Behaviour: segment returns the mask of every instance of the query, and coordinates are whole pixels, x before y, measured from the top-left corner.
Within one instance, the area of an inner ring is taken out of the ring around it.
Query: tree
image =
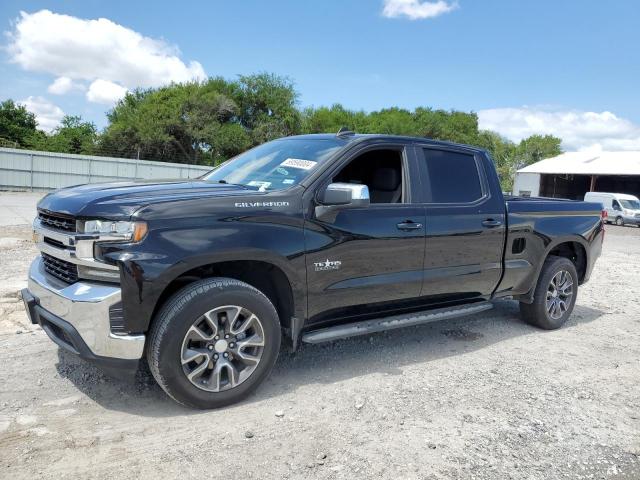
[[[5,146],[9,146],[26,148],[30,148],[38,143],[43,134],[41,131],[37,130],[37,122],[34,114],[26,110],[25,106],[16,104],[10,99],[0,103],[0,139]]]
[[[233,96],[239,107],[239,123],[249,131],[254,145],[273,139],[298,133],[300,129],[300,114],[296,106],[298,95],[293,84],[288,78],[266,73],[261,73],[256,75],[240,76],[236,90]]]
[[[474,144],[486,150],[490,155],[493,161],[501,183],[502,190],[508,192],[512,191],[513,177],[515,173],[515,169],[513,163],[515,157],[516,145],[495,132],[484,130],[480,131]]]
[[[373,133],[399,135],[416,135],[417,131],[415,123],[415,116],[410,111],[396,107],[371,112],[367,117],[366,125],[367,127],[366,133]]]
[[[434,110],[422,107],[416,108],[413,112],[405,109],[394,107],[368,113],[348,110],[338,103],[330,107],[308,108],[303,111],[302,118],[302,133],[324,133],[337,132],[341,126],[345,126],[357,132],[418,136],[467,143],[472,143],[478,135],[478,122],[476,114],[457,111]]]
[[[42,147],[48,151],[78,154],[94,154],[98,138],[98,133],[95,125],[91,122],[84,122],[80,116],[65,116],[62,120],[60,126],[57,127],[52,134],[46,137],[42,143]]]
[[[494,160],[503,190],[510,191],[516,170],[532,163],[562,153],[560,139],[551,135],[533,135],[516,144],[493,132],[480,130],[476,113],[420,107],[411,110],[393,107],[370,112],[350,110],[339,104],[328,107],[310,107],[300,110],[297,105],[298,95],[292,80],[266,72],[253,75],[239,76],[236,81],[214,76],[203,82],[174,84],[154,89],[139,89],[129,93],[107,114],[108,124],[102,133],[97,132],[95,125],[73,116],[65,117],[61,125],[50,136],[38,130],[35,116],[9,99],[0,105],[0,138],[10,145],[73,153],[83,153],[186,163],[216,164],[261,143],[279,137],[304,133],[335,133],[343,126],[360,133],[376,133],[415,136],[475,145],[487,150]]]
[[[562,154],[561,143],[561,139],[551,135],[534,135],[522,140],[518,146],[515,153],[515,162],[518,169],[536,162]]]
[[[472,112],[450,111],[419,107],[412,111],[395,107],[367,113],[360,111],[350,111],[338,103],[330,107],[308,108],[302,112],[301,133],[335,133],[343,126],[358,132],[417,136],[478,146],[488,151],[493,159],[504,191],[511,191],[515,172],[518,168],[551,156],[561,153],[559,138],[549,135],[543,136],[535,135],[521,141],[518,145],[504,138],[495,132],[479,130],[477,115]]]
[[[416,119],[417,135],[435,139],[471,144],[475,142],[479,133],[478,126],[478,119],[476,114],[457,111],[433,110],[429,108],[418,107],[415,111],[414,115]]]
[[[492,157],[498,173],[503,191],[512,191],[514,177],[517,170],[538,161],[562,154],[561,139],[550,135],[534,135],[520,141],[517,145],[492,131],[480,131],[476,141],[471,143],[487,150]]]
[[[238,81],[228,81],[219,77],[202,82],[175,84],[157,89],[138,91],[128,94],[108,113],[109,124],[101,138],[100,147],[101,151],[129,157],[188,163],[214,164],[239,153],[254,145],[276,138],[297,133],[300,129],[300,114],[295,104],[297,96],[292,84],[285,78],[267,74],[240,77]]]
[[[342,127],[347,127],[353,131],[364,132],[368,132],[368,119],[367,114],[363,111],[352,111],[345,109],[341,104],[335,104],[330,107],[321,107],[317,108],[309,107],[303,110],[301,117],[301,133],[335,133]]]

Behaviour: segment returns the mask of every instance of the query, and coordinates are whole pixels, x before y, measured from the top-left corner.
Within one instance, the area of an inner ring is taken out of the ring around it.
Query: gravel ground
[[[35,255],[28,227],[7,227],[0,235],[0,467],[0,478],[199,478],[263,478],[542,479],[577,478],[640,480],[640,228],[609,226],[604,251],[588,284],[581,288],[575,312],[565,328],[551,332],[537,330],[520,322],[516,302],[499,301],[493,311],[461,319],[321,345],[306,345],[295,355],[283,352],[270,379],[248,401],[219,411],[191,411],[174,404],[145,373],[129,384],[116,381],[58,349],[41,330],[28,324],[17,291],[24,286],[28,264]]]

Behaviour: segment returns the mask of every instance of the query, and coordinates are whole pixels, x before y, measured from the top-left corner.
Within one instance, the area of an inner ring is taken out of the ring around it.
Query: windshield
[[[640,210],[640,202],[636,200],[629,200],[621,199],[620,202],[625,209]]]
[[[262,191],[280,190],[296,185],[311,173],[319,164],[327,159],[345,145],[344,141],[329,139],[283,139],[266,143],[239,155],[221,165],[203,178],[209,181],[242,185],[256,188]]]

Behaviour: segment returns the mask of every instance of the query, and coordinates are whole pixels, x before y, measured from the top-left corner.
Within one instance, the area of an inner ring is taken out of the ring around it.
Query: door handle
[[[418,223],[408,220],[409,221],[402,222],[397,224],[397,227],[399,230],[406,231],[421,229],[423,224],[419,223]]]
[[[502,225],[502,222],[492,219],[487,219],[482,222],[482,224],[483,226],[489,228],[494,228]]]

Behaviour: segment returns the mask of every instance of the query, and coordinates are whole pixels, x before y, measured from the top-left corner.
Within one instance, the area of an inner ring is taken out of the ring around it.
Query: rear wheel
[[[571,314],[577,298],[578,278],[574,264],[568,258],[553,256],[549,256],[545,261],[536,286],[532,304],[520,303],[521,315],[526,322],[544,329],[556,329],[561,327]]]
[[[239,401],[251,393],[269,374],[277,358],[280,346],[281,335],[277,312],[267,297],[255,288],[241,281],[225,278],[213,278],[199,281],[187,286],[175,294],[160,311],[155,320],[150,334],[147,355],[151,372],[158,383],[170,397],[185,405],[198,408],[215,408]]]

